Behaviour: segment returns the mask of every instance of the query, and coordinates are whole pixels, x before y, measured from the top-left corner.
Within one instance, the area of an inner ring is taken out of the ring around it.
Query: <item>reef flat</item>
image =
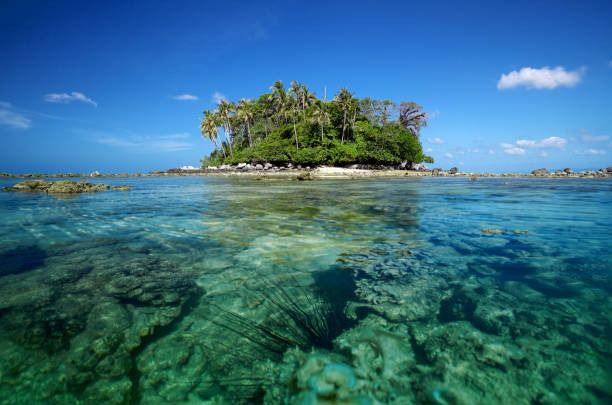
[[[108,179],[109,186],[128,185],[131,193],[82,193],[65,200],[46,193],[0,193],[0,403],[135,403],[261,403],[431,404],[610,403],[612,311],[609,236],[612,232],[609,204],[612,185],[607,179],[483,178],[474,181],[458,176],[343,179],[323,178],[310,182],[231,176],[189,176]],[[2,179],[0,186],[9,186],[15,181]]]
[[[60,181],[30,180],[15,184],[15,185],[3,188],[2,191],[29,192],[41,192],[53,194],[75,194],[89,192],[96,192],[108,190],[115,190],[126,191],[130,190],[129,186],[122,185],[118,186],[112,186],[98,183],[96,184],[83,181],[76,181],[64,180]]]

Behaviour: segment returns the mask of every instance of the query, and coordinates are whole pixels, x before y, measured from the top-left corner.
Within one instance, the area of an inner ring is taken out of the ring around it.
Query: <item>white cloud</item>
[[[226,101],[228,100],[226,96],[223,94],[217,91],[215,91],[212,95],[212,99],[213,103],[218,104],[222,101]]]
[[[425,151],[429,153],[434,151],[433,150],[433,149],[429,147],[428,149],[427,147]]]
[[[492,149],[489,149],[488,152],[489,155],[494,155],[495,153],[496,152]]]
[[[528,140],[524,139],[516,141],[516,144],[521,147],[528,148],[563,148],[567,144],[567,140],[560,137],[554,136],[539,140]]]
[[[503,149],[504,153],[511,155],[524,155],[526,150],[518,147],[512,147],[510,148]]]
[[[444,154],[444,158],[445,157],[450,159],[453,158],[453,155],[450,153],[448,152]]]
[[[194,95],[188,94],[179,94],[181,95],[176,95],[172,97],[172,99],[182,101],[193,101],[198,100],[198,97]]]
[[[0,125],[12,128],[19,129],[27,129],[31,127],[31,120],[25,116],[15,110],[11,104],[7,102],[0,102]]]
[[[72,92],[70,93],[50,93],[45,95],[44,98],[45,101],[53,103],[62,103],[66,104],[75,101],[81,102],[92,105],[97,108],[97,104],[95,101],[84,94],[79,92]]]
[[[509,155],[524,155],[526,152],[526,150],[522,148],[514,146],[514,145],[506,143],[499,144],[502,148],[504,153],[508,154]]]
[[[559,66],[552,69],[548,67],[539,68],[524,67],[517,71],[513,71],[507,74],[502,74],[497,84],[498,90],[503,90],[521,86],[536,89],[553,89],[559,87],[572,87],[579,83],[584,72],[584,68],[574,71],[566,71],[563,67]]]
[[[583,155],[602,155],[606,154],[606,151],[602,149],[588,149],[581,151],[577,151],[576,154]]]
[[[609,136],[605,135],[601,135],[597,136],[589,134],[585,132],[581,134],[581,140],[588,143],[595,142],[604,142],[609,140]]]
[[[548,152],[544,151],[543,151],[541,152],[540,152],[539,156],[542,157],[548,157]]]
[[[428,138],[428,142],[432,144],[443,144],[444,142],[445,141],[438,137],[434,137],[436,138]]]
[[[189,133],[178,133],[174,134],[153,136],[131,136],[125,137],[111,136],[102,136],[95,140],[99,143],[115,147],[130,148],[134,148],[140,150],[151,150],[165,152],[175,152],[193,149],[193,143],[186,141],[192,137]]]

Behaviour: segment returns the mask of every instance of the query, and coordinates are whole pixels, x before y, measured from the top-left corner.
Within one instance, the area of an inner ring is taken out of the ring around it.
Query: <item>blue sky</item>
[[[357,96],[417,101],[431,114],[429,124],[421,134],[424,148],[436,159],[435,167],[457,166],[466,171],[528,171],[538,167],[559,168],[601,168],[612,164],[612,1],[556,1],[408,2],[363,1],[359,2],[282,1],[278,2],[134,1],[62,1],[0,0],[0,171],[21,172],[82,171],[147,171],[197,163],[213,146],[199,135],[199,123],[203,108],[212,108],[215,93],[233,99],[256,97],[277,80],[300,80],[321,96],[326,85],[330,95],[345,85]]]

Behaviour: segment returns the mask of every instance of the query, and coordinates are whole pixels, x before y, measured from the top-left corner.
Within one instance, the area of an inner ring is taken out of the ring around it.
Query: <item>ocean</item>
[[[403,178],[297,181],[278,179],[192,176],[88,180],[116,185],[129,184],[133,190],[71,195],[0,192],[0,404],[89,404],[93,403],[180,404],[264,403],[269,404],[608,404],[612,402],[612,180],[547,178]],[[0,187],[12,185],[15,179],[1,179]]]

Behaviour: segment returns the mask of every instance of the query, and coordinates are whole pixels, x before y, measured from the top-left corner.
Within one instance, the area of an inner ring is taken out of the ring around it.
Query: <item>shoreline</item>
[[[285,167],[272,169],[253,169],[245,170],[237,168],[211,170],[207,169],[188,170],[172,169],[165,171],[158,171],[143,173],[30,173],[21,174],[0,173],[0,178],[12,179],[69,178],[114,178],[159,177],[203,176],[226,177],[270,178],[306,180],[323,179],[349,179],[382,177],[380,178],[407,177],[463,177],[472,180],[479,178],[596,178],[612,178],[612,171],[585,171],[581,172],[565,171],[548,172],[543,169],[535,170],[531,173],[480,173],[453,171],[446,171],[437,169],[431,170],[374,169],[361,169],[323,166],[314,169]]]

